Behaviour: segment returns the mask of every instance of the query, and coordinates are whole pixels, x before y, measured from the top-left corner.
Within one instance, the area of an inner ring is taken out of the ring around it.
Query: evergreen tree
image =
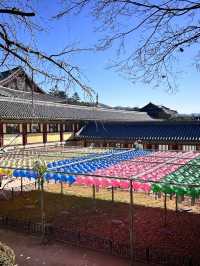
[[[76,91],[72,96],[72,102],[77,103],[81,102],[80,101],[80,97],[78,93]]]
[[[53,96],[59,97],[65,99],[67,98],[66,92],[62,90],[59,90],[57,84],[55,87],[50,89],[49,94]]]

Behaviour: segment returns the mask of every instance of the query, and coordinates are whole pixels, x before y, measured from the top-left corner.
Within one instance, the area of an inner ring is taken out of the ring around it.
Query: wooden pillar
[[[155,144],[155,150],[159,150],[159,145],[157,144]]]
[[[200,150],[200,145],[198,144],[196,144],[196,149],[199,150]]]
[[[182,145],[180,143],[178,146],[178,150],[181,151],[182,149]]]
[[[156,150],[156,145],[154,144],[152,144],[152,150]]]
[[[143,145],[143,149],[146,150],[147,148],[147,144],[145,142]]]
[[[172,148],[174,148],[172,144],[169,144],[169,149],[170,151],[174,149]]]
[[[83,147],[87,147],[87,145],[86,140],[83,140]]]
[[[3,122],[0,122],[0,147],[4,146],[3,145]]]
[[[27,123],[23,123],[22,126],[22,132],[23,146],[27,145]]]
[[[72,130],[74,134],[76,130],[75,129],[75,123],[73,121],[72,126]]]
[[[63,130],[63,126],[65,125],[61,124],[60,125],[60,142],[63,142],[64,141]]]
[[[43,125],[43,143],[47,143],[47,125],[45,122]]]

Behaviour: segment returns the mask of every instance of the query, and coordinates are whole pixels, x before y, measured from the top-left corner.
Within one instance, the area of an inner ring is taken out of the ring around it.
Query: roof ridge
[[[26,91],[18,90],[3,86],[4,85],[0,85],[0,89],[2,87],[3,88],[9,91],[9,90],[12,91],[17,92],[22,94],[23,93],[32,94],[32,91]],[[43,93],[33,91],[34,94],[41,95],[49,95],[47,96],[58,98],[62,100],[63,98],[57,96],[51,95],[45,92],[45,94],[41,94]]]
[[[6,80],[10,78],[19,71],[22,70],[24,70],[19,66],[10,70],[11,73],[7,76],[4,78],[0,80],[0,83],[4,83]],[[4,72],[0,72],[2,73],[6,72],[6,71],[2,71]],[[7,70],[8,73],[10,71],[8,70]]]
[[[75,105],[66,103],[66,104],[61,103],[38,100],[35,100],[34,98],[34,102],[38,104],[44,104],[48,106],[52,106],[51,105],[55,106],[70,107],[76,109],[85,109],[92,110],[105,111],[115,113],[136,114],[141,116],[144,114],[148,115],[147,114],[146,112],[128,111],[126,110],[118,110],[107,108],[100,108],[93,106],[89,106]],[[7,97],[0,96],[0,100],[7,101],[8,101],[11,99],[15,101],[16,102],[22,102],[31,103],[32,105],[32,101],[28,99],[24,99],[18,98],[13,97],[13,98],[9,96]]]

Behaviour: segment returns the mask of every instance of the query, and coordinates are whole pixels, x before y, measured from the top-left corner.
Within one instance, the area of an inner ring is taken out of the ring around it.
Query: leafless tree
[[[99,41],[96,46],[96,50],[104,50],[112,46],[117,47],[117,59],[110,65],[122,73],[126,73],[133,81],[137,80],[141,80],[147,83],[152,83],[156,86],[165,83],[170,91],[175,90],[176,66],[177,59],[188,60],[184,56],[185,49],[199,44],[200,34],[200,1],[184,0],[139,0],[137,1],[131,0],[63,0],[64,7],[56,17],[59,18],[73,12],[78,13],[84,10],[92,15],[96,23],[96,30],[100,32],[100,36]],[[196,58],[196,66],[199,67],[198,58]]]
[[[0,0],[0,66],[3,71],[6,68],[19,65],[23,66],[30,75],[35,74],[38,76],[45,78],[45,80],[56,84],[59,83],[63,83],[63,86],[72,85],[78,86],[91,95],[92,89],[86,85],[79,67],[70,63],[70,57],[72,54],[89,50],[76,47],[74,44],[66,44],[62,51],[58,51],[53,54],[48,54],[44,51],[42,51],[35,35],[45,30],[38,22],[40,19],[40,15],[38,10],[34,10],[32,6],[33,1],[25,0]]]

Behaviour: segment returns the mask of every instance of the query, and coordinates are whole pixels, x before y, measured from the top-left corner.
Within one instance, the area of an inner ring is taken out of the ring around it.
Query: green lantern
[[[187,192],[188,192],[186,188],[182,187],[176,187],[174,190],[175,193],[179,196],[185,196],[183,195],[187,194]]]
[[[163,185],[162,188],[162,192],[166,194],[173,194],[174,193],[173,186],[169,185]]]
[[[161,192],[162,188],[163,187],[159,184],[153,184],[152,187],[152,191],[155,193]]]
[[[198,198],[200,194],[200,189],[198,188],[192,188],[188,190],[188,195],[192,197],[193,198]]]

